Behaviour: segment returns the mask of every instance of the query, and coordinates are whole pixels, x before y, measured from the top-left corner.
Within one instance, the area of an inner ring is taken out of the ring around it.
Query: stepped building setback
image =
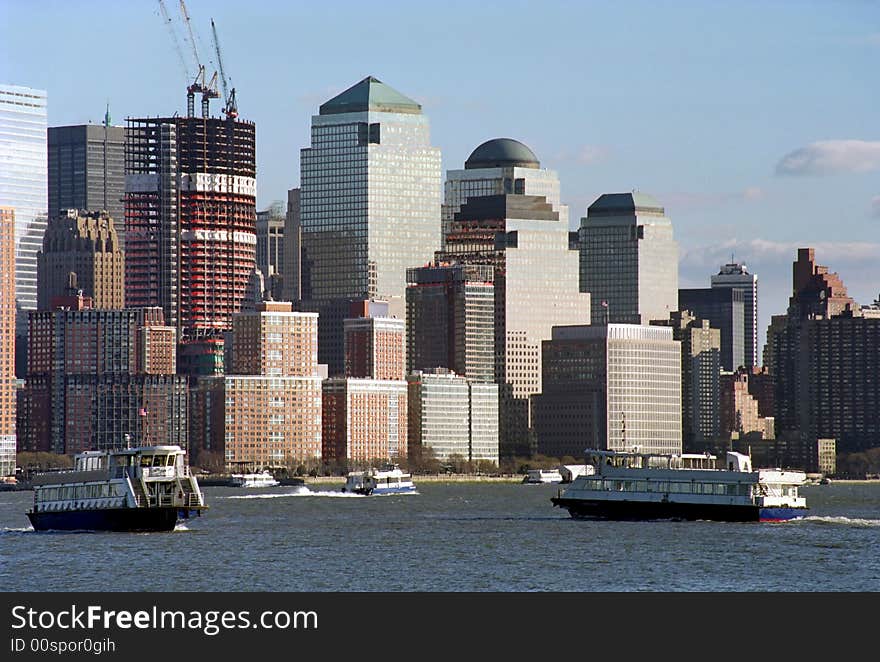
[[[815,249],[801,248],[793,265],[793,290],[786,316],[774,316],[765,354],[770,360],[768,367],[774,382],[774,396],[776,436],[782,438],[799,437],[812,447],[820,439],[835,439],[838,452],[852,452],[874,447],[880,437],[880,335],[880,318],[869,308],[864,312],[849,295],[840,277],[815,261]]]
[[[351,301],[379,298],[403,302],[406,285],[406,268],[428,262],[440,245],[441,151],[431,146],[428,120],[420,105],[373,77],[368,77],[320,106],[319,114],[312,117],[311,145],[301,151],[301,185],[298,230],[301,246],[300,282],[291,287],[301,295],[300,309],[320,312],[320,362],[328,364],[330,376],[344,374],[343,324]]]
[[[120,309],[124,307],[124,270],[125,258],[113,220],[107,212],[79,211],[72,209],[51,219],[44,235],[42,249],[38,254],[38,310],[52,310],[54,298],[67,295],[71,282],[71,274],[75,275],[76,286],[84,296],[92,299],[95,308]]]
[[[456,215],[446,241],[446,249],[437,254],[437,262],[473,266],[491,266],[494,271],[494,308],[495,383],[499,385],[500,453],[505,456],[526,455],[534,451],[531,397],[542,391],[541,341],[549,339],[553,325],[589,323],[591,294],[577,291],[578,253],[570,248],[568,227],[560,221],[559,214],[544,196],[511,194],[471,197]]]

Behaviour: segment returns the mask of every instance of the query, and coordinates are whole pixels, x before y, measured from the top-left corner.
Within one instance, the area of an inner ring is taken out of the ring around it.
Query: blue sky
[[[574,225],[600,193],[640,189],[664,203],[681,247],[680,281],[683,287],[708,286],[709,275],[733,254],[759,276],[762,337],[771,314],[783,314],[789,297],[791,266],[799,246],[815,246],[819,262],[838,272],[857,301],[868,304],[880,294],[880,132],[878,125],[880,46],[880,2],[711,2],[580,2],[507,0],[503,2],[301,2],[188,0],[187,5],[202,58],[214,65],[210,19],[217,23],[226,73],[236,88],[242,117],[257,122],[259,207],[263,208],[299,184],[299,149],[308,144],[310,118],[319,104],[370,74],[420,102],[431,122],[433,143],[443,151],[443,169],[459,168],[475,146],[492,137],[514,137],[531,146],[544,166],[558,171]],[[115,124],[127,117],[184,112],[186,77],[156,0],[0,0],[0,81],[49,90],[49,125],[100,122],[108,99]],[[185,56],[191,58],[176,0],[165,0]]]

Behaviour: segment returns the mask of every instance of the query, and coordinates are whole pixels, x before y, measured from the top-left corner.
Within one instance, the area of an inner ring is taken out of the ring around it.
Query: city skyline
[[[202,59],[211,60],[210,19],[215,19],[230,82],[237,88],[241,117],[257,124],[258,208],[263,209],[299,184],[299,150],[309,144],[309,123],[315,107],[371,74],[419,102],[432,124],[432,143],[441,149],[443,171],[460,169],[473,148],[493,137],[512,137],[531,147],[544,166],[558,172],[573,227],[600,194],[639,190],[654,196],[667,210],[680,245],[680,287],[708,287],[710,276],[733,257],[759,277],[759,346],[763,344],[770,315],[785,313],[791,284],[790,259],[799,247],[809,246],[847,282],[851,295],[863,305],[877,297],[880,267],[874,257],[880,245],[875,239],[880,203],[875,171],[880,169],[880,142],[873,126],[871,72],[880,45],[879,8],[865,3],[735,4],[680,3],[674,6],[543,3],[537,24],[526,3],[472,5],[460,3],[412,7],[391,1],[373,9],[368,30],[352,2],[303,7],[264,1],[244,13],[233,3],[190,0],[188,6]],[[186,78],[156,2],[113,4],[95,0],[78,3],[4,3],[0,34],[6,47],[0,55],[5,82],[47,90],[49,127],[102,121],[108,100],[114,125],[129,116],[184,114]],[[76,49],[62,36],[87,30],[101,16],[102,48]],[[173,2],[168,4],[179,38],[186,34]],[[488,25],[494,34],[508,35],[509,45],[483,36]],[[35,34],[42,35],[40,50],[28,47]],[[333,36],[334,52],[321,45]],[[219,116],[221,103],[215,100],[211,113]]]

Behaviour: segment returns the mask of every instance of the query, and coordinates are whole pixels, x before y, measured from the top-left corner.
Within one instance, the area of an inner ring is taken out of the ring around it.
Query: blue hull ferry
[[[806,481],[805,472],[774,469],[752,470],[750,458],[740,453],[728,452],[724,461],[707,454],[662,455],[649,453],[587,450],[588,460],[594,468],[594,473],[580,476],[551,500],[554,505],[567,509],[574,519],[639,520],[691,520],[779,522],[804,517],[807,512],[806,500],[798,495],[798,487]]]
[[[178,446],[143,446],[138,448],[112,451],[89,451],[77,455],[74,470],[39,474],[33,478],[34,502],[28,517],[35,530],[92,531],[172,531],[178,521],[199,514],[207,507],[196,480],[185,463],[185,452]]]

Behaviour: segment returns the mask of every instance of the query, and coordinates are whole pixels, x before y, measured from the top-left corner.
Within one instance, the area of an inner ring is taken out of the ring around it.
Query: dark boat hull
[[[36,531],[60,530],[65,531],[83,530],[89,531],[138,532],[172,531],[178,520],[180,510],[176,507],[163,507],[161,508],[127,508],[76,510],[27,513],[32,525]]]
[[[783,508],[765,509],[749,505],[741,506],[714,504],[697,504],[666,502],[610,501],[573,499],[562,497],[556,497],[551,499],[554,505],[567,509],[573,518],[578,519],[629,521],[674,520],[695,521],[699,520],[733,522],[779,521],[794,519],[805,515],[806,509]]]

